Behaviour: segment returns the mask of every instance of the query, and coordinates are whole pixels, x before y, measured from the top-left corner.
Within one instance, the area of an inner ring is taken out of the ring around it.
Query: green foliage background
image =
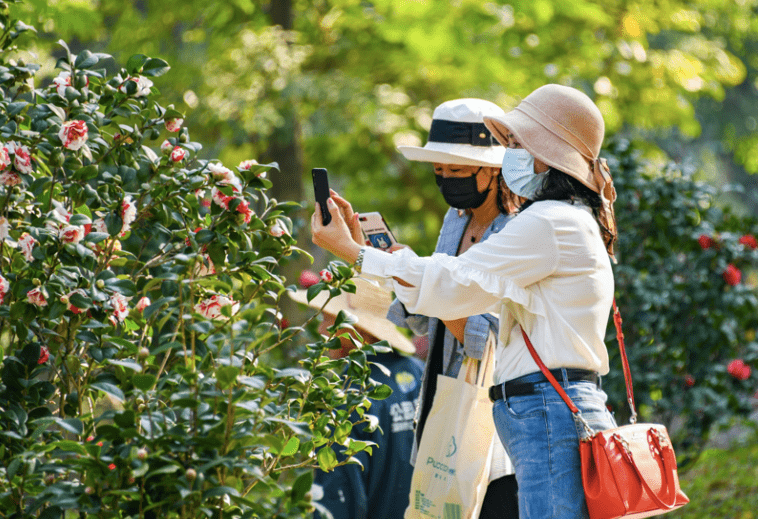
[[[756,235],[754,179],[745,175],[758,170],[758,106],[755,102],[758,62],[755,58],[758,0],[637,0],[525,1],[273,0],[265,3],[246,0],[149,0],[130,2],[108,0],[0,2],[0,9],[37,27],[37,36],[2,57],[41,65],[39,71],[23,78],[29,88],[48,88],[67,52],[56,41],[64,39],[74,55],[102,52],[116,57],[99,63],[104,77],[114,77],[135,53],[171,63],[170,73],[154,77],[154,93],[186,117],[185,125],[192,128],[192,157],[200,162],[217,158],[230,165],[252,157],[281,165],[270,169],[270,182],[250,188],[291,217],[291,232],[302,248],[309,248],[307,216],[287,201],[310,203],[309,168],[328,167],[332,184],[360,210],[380,210],[403,241],[422,254],[432,252],[445,207],[426,164],[406,162],[396,151],[397,144],[424,144],[433,108],[445,99],[482,96],[508,109],[536,87],[548,82],[566,83],[587,92],[603,111],[609,135],[603,155],[609,159],[619,193],[617,212],[622,233],[616,270],[617,292],[634,371],[638,402],[643,419],[657,419],[669,425],[684,464],[697,459],[714,425],[730,425],[750,413],[758,360],[756,282],[757,252],[740,244],[742,235]],[[308,506],[306,466],[331,466],[327,453],[317,460],[303,445],[312,439],[301,437],[296,470],[282,476],[260,506],[278,510],[282,517],[303,514]],[[308,347],[291,342],[292,347],[270,350],[262,375],[273,380],[304,354],[317,358],[324,344]],[[619,419],[625,418],[624,394],[611,326],[608,339],[614,370],[605,385]],[[296,259],[279,250],[273,290],[281,295]],[[739,357],[755,369],[746,381],[727,374],[728,362]],[[271,437],[284,430],[273,427],[261,432],[273,457],[293,446],[276,443]],[[167,461],[157,442],[151,451],[150,470],[187,464]],[[732,286],[721,275],[729,263],[743,271],[743,283]],[[14,486],[34,494],[42,489],[40,468],[33,479]],[[312,390],[333,395],[340,382],[329,376]],[[176,491],[204,492],[179,478],[172,483]],[[716,187],[741,178],[748,188],[737,191]],[[117,161],[146,163],[138,148]],[[170,239],[183,243],[195,227],[188,224]],[[702,234],[712,237],[718,246],[704,250],[697,242]],[[192,388],[200,388],[191,371],[176,375]],[[240,400],[270,388],[238,388]],[[37,455],[29,429],[25,443],[29,459]],[[229,246],[224,233],[200,238]],[[139,409],[136,392],[125,395],[132,408]],[[312,251],[319,269],[328,260],[318,251]],[[285,372],[292,385],[301,384],[298,373]],[[136,450],[117,454],[135,464]],[[339,438],[322,436],[317,441],[346,442],[341,432]],[[128,440],[106,427],[116,443]],[[84,501],[82,488],[66,489]],[[128,426],[133,418],[124,414],[117,419]],[[209,495],[209,502],[218,506],[221,495]],[[92,474],[106,469],[93,461]],[[287,400],[287,391],[269,397]],[[267,315],[277,314],[272,300]],[[154,369],[159,356],[146,361]],[[717,455],[705,454],[705,466]]]

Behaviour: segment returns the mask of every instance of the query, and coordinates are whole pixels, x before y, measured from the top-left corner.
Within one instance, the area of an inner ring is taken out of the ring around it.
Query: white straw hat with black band
[[[493,136],[484,123],[484,117],[497,117],[505,115],[504,111],[494,103],[482,99],[466,98],[444,102],[434,110],[427,143],[424,147],[406,146],[398,146],[398,150],[409,160],[424,162],[477,166],[502,167],[504,148]]]

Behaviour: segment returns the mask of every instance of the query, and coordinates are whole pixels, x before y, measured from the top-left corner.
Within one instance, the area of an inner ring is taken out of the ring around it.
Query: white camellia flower
[[[150,92],[150,88],[153,86],[153,82],[147,78],[142,76],[135,77],[127,77],[124,81],[119,87],[119,91],[122,93],[127,93],[127,85],[129,81],[136,83],[137,87],[136,92],[132,95],[135,97],[144,97],[148,96]]]
[[[10,286],[9,283],[5,277],[3,277],[0,273],[0,304],[4,303],[4,299],[9,290]]]
[[[88,134],[88,129],[85,122],[80,120],[73,120],[64,122],[58,135],[65,148],[75,151],[80,149],[86,143]]]
[[[21,249],[24,256],[27,261],[33,261],[32,252],[37,242],[29,233],[24,232],[21,236],[18,241],[18,245]]]
[[[10,226],[9,222],[6,217],[0,216],[0,242],[6,240],[9,236]]]
[[[65,71],[60,73],[57,77],[53,79],[53,83],[56,85],[56,89],[58,94],[63,97],[65,94],[66,87],[72,86],[72,80],[70,72]]]
[[[225,306],[232,306],[232,314],[237,313],[240,304],[225,296],[219,295],[214,295],[198,303],[194,306],[194,310],[198,313],[209,319],[226,319],[226,317],[222,315],[221,308]]]
[[[124,236],[131,228],[131,224],[135,221],[137,212],[137,208],[130,195],[126,195],[122,203],[121,216],[123,223],[121,231],[121,236]]]

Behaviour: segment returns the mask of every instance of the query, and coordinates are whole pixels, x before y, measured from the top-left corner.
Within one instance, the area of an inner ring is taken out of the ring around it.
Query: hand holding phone
[[[368,213],[360,213],[359,218],[359,222],[364,235],[366,244],[382,250],[386,250],[398,243],[385,221],[382,215],[378,212],[370,212]]]
[[[328,174],[326,168],[313,168],[312,173],[315,201],[319,204],[322,218],[322,222],[324,226],[328,225],[331,221],[331,215],[328,210],[326,202],[330,195],[330,191],[328,181]]]

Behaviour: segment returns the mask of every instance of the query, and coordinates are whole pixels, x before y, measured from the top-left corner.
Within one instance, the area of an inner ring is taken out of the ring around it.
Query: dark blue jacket
[[[392,377],[387,377],[378,367],[372,366],[372,379],[387,385],[394,391],[386,400],[373,401],[369,413],[378,417],[383,434],[377,430],[373,433],[363,432],[364,424],[354,428],[350,437],[360,441],[372,441],[376,444],[370,457],[364,451],[355,456],[363,463],[364,469],[354,464],[341,466],[329,473],[316,469],[314,482],[323,489],[323,496],[318,488],[314,488],[314,497],[333,514],[335,519],[401,519],[409,502],[410,484],[413,470],[410,461],[414,433],[413,426],[415,411],[424,364],[415,357],[403,356],[394,352],[369,357],[369,361],[383,364],[390,372]],[[313,517],[317,519],[322,517],[317,511]]]

